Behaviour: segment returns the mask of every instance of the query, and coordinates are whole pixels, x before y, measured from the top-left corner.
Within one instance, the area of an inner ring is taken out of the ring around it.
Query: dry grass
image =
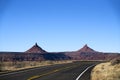
[[[0,62],[0,72],[7,71],[12,71],[24,69],[37,67],[50,65],[59,64],[71,63],[73,62],[69,60],[65,60],[63,61],[40,61],[42,62],[38,61],[29,61],[15,62]]]
[[[96,66],[95,67],[92,71],[91,78],[91,80],[120,80],[120,64],[113,65],[112,66],[110,62],[106,62],[108,63],[102,63]]]

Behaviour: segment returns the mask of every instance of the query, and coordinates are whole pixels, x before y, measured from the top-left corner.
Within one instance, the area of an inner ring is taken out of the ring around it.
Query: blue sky
[[[118,0],[0,0],[0,51],[14,51],[21,52],[25,51],[35,44],[36,41],[41,47],[47,51],[51,52],[66,51],[74,51],[79,49],[85,45],[86,44],[95,50],[105,52],[120,52],[120,1]]]

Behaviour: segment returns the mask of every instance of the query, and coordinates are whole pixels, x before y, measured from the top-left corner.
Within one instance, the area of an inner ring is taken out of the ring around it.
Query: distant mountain
[[[80,49],[77,51],[66,53],[67,56],[71,57],[71,59],[76,60],[109,60],[117,57],[120,56],[120,54],[118,53],[110,53],[100,52],[96,51],[91,48],[86,44],[87,45],[85,45]]]
[[[91,48],[86,45],[88,44],[85,45],[79,50],[76,52],[97,52]]]
[[[110,60],[117,57],[120,57],[120,53],[109,53],[99,52],[94,50],[87,45],[85,45],[80,49],[78,51],[68,52],[48,52],[44,50],[36,43],[36,44],[31,47],[31,48],[24,52],[0,52],[0,61],[36,61],[51,60]]]
[[[31,47],[31,48],[24,52],[27,53],[44,53],[48,52],[44,50],[40,47],[39,47],[37,43],[36,44]]]
[[[41,54],[35,53],[31,53],[27,54],[23,52],[0,52],[0,59],[1,63],[3,61],[38,61],[51,60],[68,60],[72,59],[68,56],[67,56],[63,53],[62,52],[58,53],[45,53]]]

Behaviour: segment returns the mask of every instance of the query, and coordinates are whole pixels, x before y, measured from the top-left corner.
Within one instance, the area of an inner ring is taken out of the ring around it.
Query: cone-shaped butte
[[[46,53],[45,49],[44,51],[41,47],[40,48],[36,42],[34,46],[33,44],[33,47],[32,47],[26,51],[24,52],[27,53]]]
[[[80,52],[97,52],[91,48],[86,45],[88,44],[84,45],[80,50],[77,51]]]

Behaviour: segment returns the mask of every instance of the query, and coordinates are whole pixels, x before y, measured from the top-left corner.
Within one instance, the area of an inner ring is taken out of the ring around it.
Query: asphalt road
[[[91,66],[97,63],[100,63],[98,62],[92,62],[94,61],[90,62],[86,61],[81,62],[79,61],[80,62],[75,62],[66,64],[62,64],[47,66],[37,68],[29,69],[21,71],[14,72],[5,74],[1,74],[0,76],[0,80],[90,80],[90,75],[91,71],[94,66]],[[80,77],[79,78],[79,79],[76,78]]]

